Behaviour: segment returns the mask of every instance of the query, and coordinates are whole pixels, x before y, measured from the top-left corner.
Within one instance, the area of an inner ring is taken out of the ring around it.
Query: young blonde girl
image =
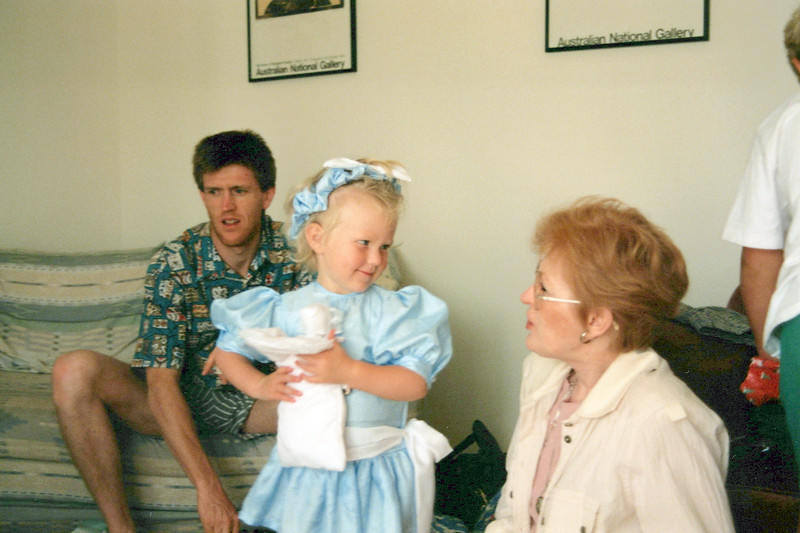
[[[407,403],[424,397],[434,378],[450,360],[452,347],[446,304],[420,287],[411,286],[392,292],[374,284],[387,265],[388,251],[392,245],[402,199],[398,180],[409,180],[404,169],[394,162],[340,159],[327,162],[324,169],[294,195],[291,202],[293,212],[290,238],[297,239],[297,260],[318,272],[316,282],[283,296],[268,288],[251,289],[227,300],[214,301],[211,320],[221,330],[214,356],[221,371],[233,385],[255,398],[292,402],[301,394],[295,387],[297,378],[286,369],[264,376],[245,360],[263,357],[243,340],[239,332],[252,328],[278,327],[288,336],[301,336],[300,311],[310,305],[323,303],[341,316],[340,329],[331,349],[315,354],[301,356],[296,364],[304,371],[303,381],[341,385],[350,392],[346,395],[347,413],[344,433],[347,461],[343,471],[303,467],[283,467],[275,450],[245,499],[240,516],[244,523],[286,533],[320,532],[385,533],[428,533],[432,520],[434,463],[450,451],[446,439],[421,421],[407,421]]]

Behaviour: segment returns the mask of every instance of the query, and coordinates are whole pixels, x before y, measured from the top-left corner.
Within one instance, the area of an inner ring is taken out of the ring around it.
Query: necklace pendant
[[[537,499],[535,506],[535,507],[537,514],[541,514],[541,505],[543,500],[543,496],[539,496]]]

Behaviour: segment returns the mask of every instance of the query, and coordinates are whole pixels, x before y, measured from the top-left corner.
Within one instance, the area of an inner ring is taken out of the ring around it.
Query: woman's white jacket
[[[618,356],[575,412],[563,425],[560,457],[543,499],[537,533],[642,532],[721,533],[734,532],[725,486],[729,446],[727,432],[720,418],[699,399],[671,371],[665,360],[649,349]],[[487,533],[530,532],[529,509],[533,479],[545,435],[547,416],[570,369],[565,363],[531,354],[525,359],[521,392],[520,413],[507,456],[508,477],[503,489],[494,520],[487,529]]]

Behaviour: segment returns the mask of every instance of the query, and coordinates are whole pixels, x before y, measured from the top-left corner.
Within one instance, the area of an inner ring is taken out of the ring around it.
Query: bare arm
[[[215,348],[209,356],[209,361],[213,360],[226,380],[245,394],[253,398],[265,400],[294,401],[296,397],[302,393],[287,384],[301,381],[302,377],[291,374],[292,369],[288,367],[280,367],[274,372],[270,374],[265,374],[253,366],[248,359],[238,353],[230,352]]]
[[[386,399],[400,401],[414,401],[424,397],[427,393],[427,382],[422,376],[407,368],[395,365],[381,366],[350,358],[350,357],[337,341],[331,349],[317,354],[305,355],[298,361],[298,366],[311,375],[304,378],[310,383],[333,383],[342,384]]]
[[[237,512],[224,490],[220,481],[200,443],[188,406],[178,384],[178,372],[172,369],[151,368],[147,369],[148,403],[161,429],[163,435],[171,451],[197,490],[199,516],[206,532],[239,533]]]
[[[740,280],[742,297],[746,314],[752,330],[760,356],[772,358],[764,349],[764,328],[770,299],[775,289],[779,271],[783,261],[783,250],[776,250],[760,249],[744,247],[742,251]]]

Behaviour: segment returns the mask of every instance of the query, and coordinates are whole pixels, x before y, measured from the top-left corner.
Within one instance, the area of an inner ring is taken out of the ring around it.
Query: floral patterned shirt
[[[299,271],[291,258],[291,249],[281,231],[282,224],[265,215],[262,220],[261,245],[250,265],[247,276],[243,278],[229,267],[219,256],[212,242],[209,221],[184,231],[182,236],[162,247],[154,256],[146,274],[144,307],[137,344],[132,366],[173,368],[181,371],[181,387],[217,387],[221,385],[216,375],[201,376],[202,367],[213,349],[219,333],[210,320],[210,305],[213,300],[232,296],[252,287],[266,286],[282,293],[306,284],[311,278],[305,271]]]

